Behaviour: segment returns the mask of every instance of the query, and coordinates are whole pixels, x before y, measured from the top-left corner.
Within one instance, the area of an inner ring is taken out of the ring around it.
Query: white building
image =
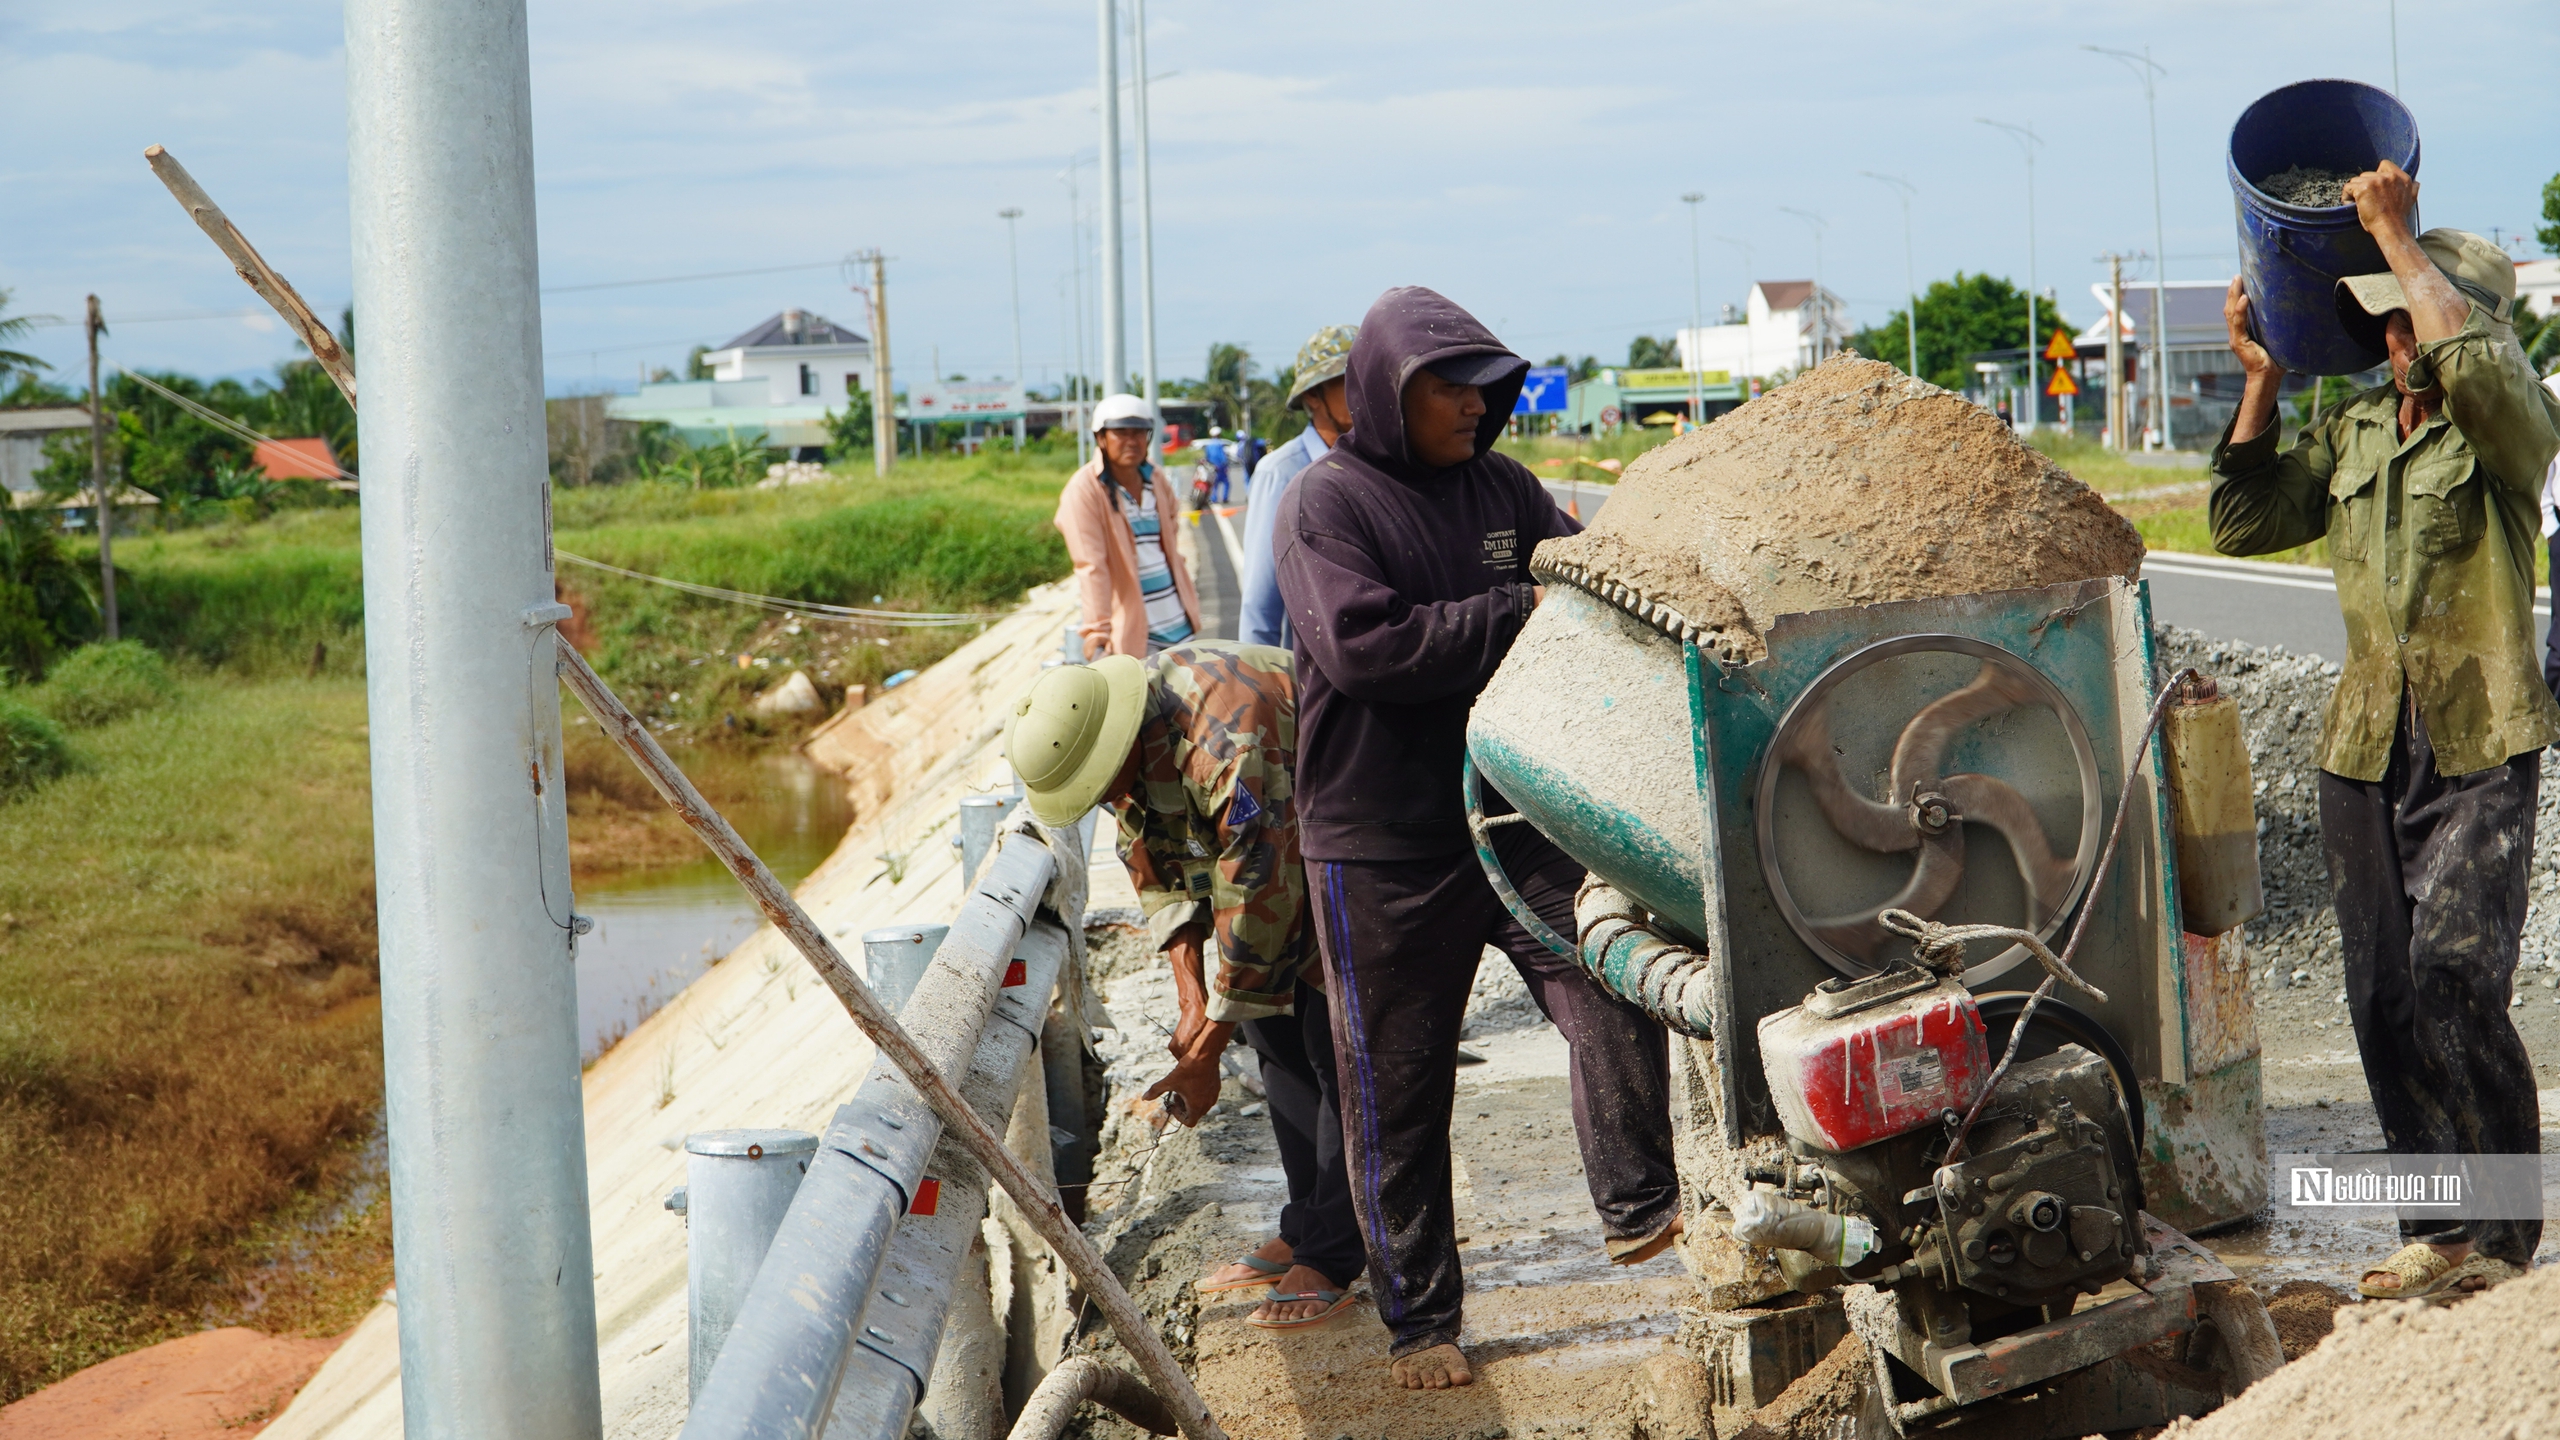
[[[1754,282],[1743,320],[1676,333],[1681,368],[1766,378],[1782,370],[1801,371],[1841,348],[1855,332],[1842,297],[1825,289],[1816,298],[1817,285],[1809,280]]]
[[[2530,300],[2535,316],[2549,316],[2560,303],[2560,259],[2546,258],[2516,261],[2516,276],[2519,301]]]
[[[715,381],[765,380],[770,388],[769,405],[798,405],[811,401],[837,405],[858,385],[867,387],[872,367],[868,338],[806,311],[787,308],[703,357]]]

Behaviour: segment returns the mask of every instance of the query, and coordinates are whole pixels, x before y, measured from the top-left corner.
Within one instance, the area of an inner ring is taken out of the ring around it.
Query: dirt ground
[[[271,1336],[240,1326],[206,1331],[135,1351],[92,1367],[0,1410],[0,1440],[228,1440],[262,1431],[339,1343],[337,1339],[296,1339]]]

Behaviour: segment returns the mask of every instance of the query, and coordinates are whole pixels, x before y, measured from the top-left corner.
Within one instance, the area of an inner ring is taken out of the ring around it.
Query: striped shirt
[[[1105,479],[1131,529],[1137,560],[1137,573],[1146,611],[1150,652],[1192,639],[1193,629],[1166,560],[1164,531],[1151,482],[1142,484],[1140,499],[1132,503],[1122,487]]]

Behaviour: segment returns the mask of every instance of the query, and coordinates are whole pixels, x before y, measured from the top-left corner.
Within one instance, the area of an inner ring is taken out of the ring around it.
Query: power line
[[[837,268],[840,262],[836,260],[822,262],[673,276],[545,287],[539,293],[548,295],[753,276],[812,270]]]

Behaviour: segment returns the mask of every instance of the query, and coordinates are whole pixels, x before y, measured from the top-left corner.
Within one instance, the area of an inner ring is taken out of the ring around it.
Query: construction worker
[[[1108,654],[1143,656],[1192,638],[1200,626],[1200,606],[1174,531],[1181,513],[1169,481],[1146,459],[1154,422],[1146,401],[1124,392],[1104,398],[1092,412],[1096,457],[1075,472],[1063,487],[1054,522],[1066,541],[1082,606],[1079,634],[1084,657]]]
[[[1288,1189],[1277,1235],[1197,1283],[1204,1294],[1276,1285],[1246,1321],[1266,1329],[1303,1329],[1340,1315],[1365,1261],[1345,1170],[1332,1034],[1321,971],[1313,965],[1293,783],[1297,701],[1290,654],[1266,647],[1196,640],[1141,661],[1121,655],[1046,671],[1016,706],[1005,748],[1036,818],[1056,827],[1074,823],[1098,803],[1117,810],[1118,850],[1174,977],[1181,1016],[1170,1041],[1176,1067],[1144,1093],[1185,1124],[1196,1124],[1219,1099],[1220,1057],[1237,1030],[1257,1054]],[[1204,943],[1214,929],[1219,957],[1214,976],[1203,974]]]
[[[1680,1197],[1671,1155],[1667,1034],[1573,963],[1548,951],[1505,906],[1475,857],[1460,787],[1466,715],[1537,603],[1526,562],[1538,541],[1579,530],[1519,462],[1493,453],[1529,368],[1465,310],[1426,288],[1391,289],[1368,310],[1347,361],[1348,434],[1289,485],[1276,517],[1276,574],[1294,632],[1300,693],[1299,822],[1340,1060],[1353,1192],[1381,1316],[1390,1328],[1395,1383],[1418,1390],[1472,1383],[1460,1339],[1464,1287],[1455,1230],[1449,1131],[1462,1015],[1484,947],[1503,950],[1570,1046],[1572,1106],[1582,1159],[1611,1260],[1630,1265],[1660,1254],[1680,1233]],[[1583,869],[1527,825],[1503,826],[1494,849],[1519,894],[1546,925],[1568,934]]]
[[[2538,383],[2513,334],[2514,261],[2485,237],[2444,228],[2412,235],[2418,182],[2389,162],[2344,187],[2391,271],[2341,280],[2341,308],[2387,348],[2393,380],[2353,398],[2279,456],[2273,420],[2282,371],[2250,333],[2249,299],[2236,278],[2225,297],[2230,346],[2247,376],[2239,409],[2215,455],[2210,514],[2216,547],[2227,555],[2265,554],[2327,539],[2349,648],[2324,724],[2318,782],[2322,830],[2343,944],[2345,985],[2369,1091],[2392,1153],[2535,1154],[2540,1149],[2534,1068],[2509,1014],[2533,848],[2541,750],[2560,736],[2560,707],[2537,673],[2533,610],[2538,488],[2560,445],[2560,406]],[[2371,1298],[2414,1297],[2493,1284],[2530,1265],[2542,1224],[2534,1220],[2402,1221],[2403,1248],[2364,1274],[2358,1289]]]
[[[1251,643],[1288,648],[1292,641],[1276,577],[1272,542],[1279,503],[1292,479],[1331,449],[1349,427],[1344,375],[1357,326],[1329,325],[1314,333],[1297,353],[1287,405],[1307,412],[1308,424],[1297,436],[1269,453],[1252,472],[1248,489],[1241,588],[1241,638]]]

